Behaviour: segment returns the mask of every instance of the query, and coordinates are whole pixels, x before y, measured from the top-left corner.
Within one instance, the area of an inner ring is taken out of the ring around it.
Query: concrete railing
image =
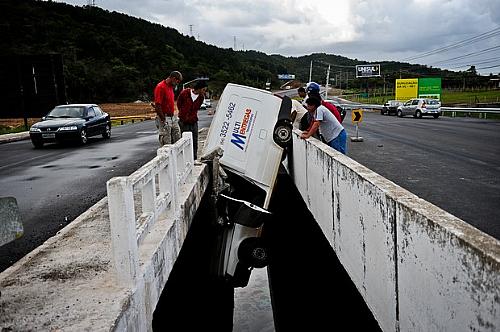
[[[209,174],[206,165],[193,164],[191,134],[184,134],[182,139],[173,145],[159,149],[157,157],[129,176],[111,179],[108,184],[109,194],[40,246],[0,274],[0,331],[151,331],[152,317],[160,296],[180,251],[194,216],[209,182]]]
[[[188,132],[183,134],[182,138],[172,146],[166,146],[158,149],[158,156],[127,177],[115,177],[107,182],[107,190],[114,263],[121,281],[130,285],[134,285],[138,274],[138,247],[158,218],[164,218],[168,209],[175,215],[179,210],[177,194],[179,186],[183,183],[192,172],[194,162],[193,153],[192,134]]]
[[[301,140],[296,130],[293,145],[293,160],[288,164],[297,187],[326,237],[380,325],[383,331],[500,331],[500,242],[441,209],[409,192],[315,139]]]

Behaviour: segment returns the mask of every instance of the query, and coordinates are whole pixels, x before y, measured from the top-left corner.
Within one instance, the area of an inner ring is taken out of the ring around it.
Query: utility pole
[[[189,24],[190,36],[193,36],[193,24]]]
[[[386,86],[385,73],[383,76],[383,83],[384,81],[383,89],[383,93],[385,97],[386,94]]]
[[[339,89],[342,89],[342,81],[341,83],[342,75],[342,70],[340,70],[339,79],[339,85],[340,83]]]
[[[313,60],[311,60],[310,65],[309,81],[310,83],[312,80],[312,66]]]
[[[326,88],[325,99],[329,98],[328,97],[329,83],[330,69],[330,65],[328,65],[327,75],[326,80],[326,86],[325,84]]]
[[[236,51],[236,36],[233,36],[233,41],[234,47],[233,45],[233,50]]]

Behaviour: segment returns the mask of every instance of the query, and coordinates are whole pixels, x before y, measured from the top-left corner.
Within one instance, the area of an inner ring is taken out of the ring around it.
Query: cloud
[[[144,0],[138,1],[96,0],[96,5],[109,10],[114,10],[174,28],[186,35],[192,32],[194,37],[210,44],[225,48],[233,47],[235,37],[237,49],[252,49],[271,54],[281,54],[287,56],[297,56],[320,52],[336,54],[367,61],[400,60],[470,38],[500,26],[500,3],[496,0],[408,0],[403,2],[399,0],[318,0],[314,1],[282,0],[256,0],[252,1],[230,0],[207,1],[193,0]],[[500,36],[493,38],[459,49],[424,58],[418,59],[419,63],[430,64],[473,50],[478,50],[500,44]],[[86,0],[69,0],[64,2],[79,5],[87,4]]]

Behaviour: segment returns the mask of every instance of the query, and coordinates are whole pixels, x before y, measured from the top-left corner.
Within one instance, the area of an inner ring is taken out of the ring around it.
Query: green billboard
[[[441,93],[441,78],[422,78],[418,79],[418,96],[424,98],[429,98],[440,99]]]

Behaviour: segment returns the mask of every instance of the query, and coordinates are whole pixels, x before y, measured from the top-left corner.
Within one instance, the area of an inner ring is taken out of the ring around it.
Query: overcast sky
[[[255,0],[251,1],[233,0],[95,0],[95,5],[102,8],[123,13],[174,28],[184,35],[193,35],[196,39],[224,48],[233,48],[235,37],[237,50],[256,50],[269,54],[280,54],[286,56],[297,56],[319,53],[335,54],[365,61],[402,61],[455,70],[464,70],[475,64],[482,74],[500,73],[500,0],[317,0],[313,1],[281,0]],[[437,54],[411,59],[424,53],[462,42],[461,47],[446,49]],[[58,1],[80,6],[88,4],[89,0],[60,0]]]

